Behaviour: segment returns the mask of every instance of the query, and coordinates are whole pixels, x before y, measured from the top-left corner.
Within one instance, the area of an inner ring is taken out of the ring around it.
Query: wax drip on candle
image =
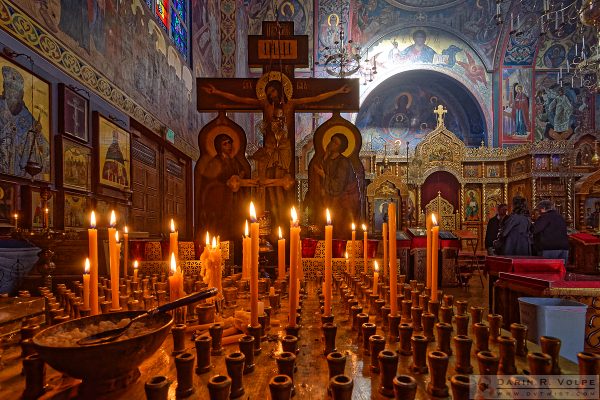
[[[115,227],[116,223],[116,215],[114,210],[111,211],[110,223],[110,227],[113,228]]]
[[[84,265],[84,272],[85,274],[89,274],[90,272],[90,262],[89,258],[86,258]]]
[[[327,225],[331,225],[332,224],[331,219],[331,215],[329,209],[326,209],[326,215]]]

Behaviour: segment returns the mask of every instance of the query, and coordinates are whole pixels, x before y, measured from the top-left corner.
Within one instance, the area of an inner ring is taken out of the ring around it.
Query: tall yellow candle
[[[382,227],[383,233],[382,231],[383,241],[383,271],[384,283],[387,276],[388,278],[388,226],[387,222],[384,222]]]
[[[169,249],[170,253],[174,254],[175,255],[175,259],[178,260],[178,232],[175,227],[174,219],[170,219],[170,247]]]
[[[285,251],[286,247],[281,228],[282,227],[278,227],[279,238],[278,243],[278,280],[283,280],[285,277]]]
[[[214,287],[216,287],[218,291],[217,298],[222,300],[223,296],[222,283],[222,279],[221,262],[222,258],[220,247],[220,243],[216,237],[213,237],[212,242],[211,251],[211,255],[210,260],[213,265],[212,267],[214,271],[216,271],[214,278]],[[183,280],[182,278],[181,284],[183,284]]]
[[[181,272],[177,269],[177,264],[174,252],[172,252],[170,259],[170,267],[171,275],[168,279],[169,283],[170,295],[170,301],[177,300],[183,296],[181,289],[183,281]]]
[[[133,267],[134,269],[133,281],[136,282],[138,282],[138,269],[139,263],[138,265],[138,260],[135,260],[134,263]]]
[[[128,227],[126,226],[124,227],[123,238],[123,244],[124,248],[123,255],[124,253],[123,272],[123,277],[127,279],[128,273],[128,269],[129,261],[128,256],[129,258],[129,238]]]
[[[251,322],[251,326],[258,326],[258,269],[259,247],[259,224],[257,221],[256,211],[253,203],[251,201],[250,206],[250,217],[251,221],[250,232],[251,239],[250,278]]]
[[[90,262],[89,258],[86,258],[85,262],[83,278],[83,306],[86,310],[90,308],[90,273],[89,275],[90,269]]]
[[[374,294],[378,294],[378,287],[379,271],[379,267],[377,261],[374,261],[374,269],[373,282],[372,293]]]
[[[325,271],[324,294],[324,315],[331,315],[332,285],[332,236],[333,228],[329,209],[327,209],[326,212],[327,225],[325,227]]]
[[[397,294],[397,264],[396,259],[397,255],[396,250],[396,207],[395,203],[391,203],[388,205],[389,237],[389,260],[390,294],[390,311],[391,315],[398,315]]]
[[[426,287],[430,289],[431,287],[431,271],[432,261],[431,257],[432,253],[432,237],[431,232],[432,224],[432,220],[434,217],[433,213],[426,218],[426,231],[427,237],[426,260]]]
[[[367,226],[364,224],[362,224],[363,234],[363,273],[367,273],[368,259],[368,247]]]
[[[292,207],[291,213],[290,236],[290,267],[289,272],[290,276],[289,283],[290,286],[289,291],[289,326],[294,327],[296,326],[296,317],[298,302],[298,273],[298,255],[297,257],[300,235],[300,228],[298,225],[298,216],[295,207]]]
[[[438,259],[439,237],[439,226],[436,218],[434,214],[432,214],[432,222],[431,235],[432,239],[431,258],[432,262],[431,275],[431,297],[432,301],[438,301]]]
[[[353,222],[351,226],[352,230],[351,242],[350,263],[350,272],[353,277],[356,273],[355,268],[355,249],[356,231],[356,227],[354,223]]]
[[[245,228],[243,240],[243,249],[242,272],[242,279],[249,279],[251,253],[251,240],[249,232],[249,227],[247,219],[245,223]]]
[[[108,229],[109,251],[109,265],[111,285],[112,303],[112,310],[119,310],[119,268],[117,256],[117,248],[118,234],[115,228],[116,222],[116,218],[114,210],[111,211],[110,226]]]
[[[88,239],[90,266],[90,315],[99,315],[98,288],[98,246],[95,211],[91,211],[91,220],[90,227],[88,230]]]
[[[117,270],[119,273],[120,274],[121,254],[121,249],[122,245],[119,239],[119,233],[117,230],[116,235],[116,252],[115,256],[116,260]]]

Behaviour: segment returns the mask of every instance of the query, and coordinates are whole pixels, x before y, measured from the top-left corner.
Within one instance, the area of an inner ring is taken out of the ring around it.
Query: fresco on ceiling
[[[191,42],[192,46],[194,66],[194,72],[196,77],[219,77],[220,56],[219,37],[219,24],[211,23],[220,18],[220,15],[217,2],[208,2],[204,0],[192,0],[191,4],[192,10],[192,38]]]
[[[182,140],[192,147],[197,148],[195,137],[199,128],[199,117],[192,100],[193,88],[193,74],[183,60],[163,29],[159,27],[147,4],[139,0],[126,1],[110,0],[89,0],[82,5],[81,2],[64,0],[56,1],[22,0],[17,4],[57,38],[103,74],[118,87],[132,96],[139,104],[152,113],[162,122],[176,132],[176,141]],[[169,97],[163,94],[170,93]]]
[[[495,0],[418,1],[414,0],[404,1],[350,0],[352,12],[350,21],[351,29],[349,36],[357,45],[364,47],[377,37],[386,34],[396,27],[420,25],[425,26],[441,26],[462,36],[481,54],[487,64],[491,67],[500,29],[494,21],[496,7]],[[330,12],[340,8],[334,6]]]
[[[401,70],[409,66],[426,64],[434,69],[441,71],[449,70],[466,86],[472,91],[478,94],[478,98],[490,111],[492,95],[491,74],[487,73],[482,62],[474,51],[463,42],[443,31],[420,28],[408,28],[393,33],[377,42],[371,47],[369,57],[372,65],[376,65],[379,76],[395,70]]]
[[[501,100],[502,105],[501,122],[501,144],[515,144],[528,142],[533,140],[532,113],[533,104],[532,87],[532,70],[528,68],[507,68],[502,71]]]
[[[448,109],[445,119],[445,126],[469,146],[479,146],[486,138],[484,117],[471,93],[454,79],[435,71],[407,71],[388,79],[386,83],[375,88],[362,103],[355,124],[361,131],[365,150],[385,150],[402,153],[406,150],[406,143],[410,141],[410,148],[414,148],[424,137],[436,127],[436,116],[433,111],[439,104]]]
[[[563,86],[558,81],[558,72],[536,72],[536,89],[535,106],[536,110],[535,127],[535,141],[546,139],[565,140],[572,138],[578,132],[593,129],[592,121],[594,112],[593,97],[586,91],[581,89],[581,81],[577,79],[563,81]]]
[[[544,40],[540,42],[538,54],[536,60],[536,69],[558,69],[563,68],[565,73],[567,69],[567,60],[568,58],[569,70],[573,65],[576,52],[579,59],[582,57],[582,46],[585,36],[586,48],[586,57],[591,56],[590,52],[589,45],[596,42],[596,40],[592,27],[586,27],[583,33],[576,29],[576,25],[568,23],[556,29],[554,25],[550,24],[550,28],[546,35]]]
[[[533,11],[535,4],[534,2],[516,2],[515,6],[511,8],[510,13],[515,16],[512,23],[514,30],[521,34],[512,34],[508,39],[504,56],[504,65],[511,66],[528,66],[533,64],[540,32],[540,25],[538,19],[540,15],[539,10]],[[508,17],[506,24],[510,23],[510,17]],[[503,15],[509,15],[508,10]]]
[[[262,21],[273,21],[277,20],[282,21],[294,21],[294,33],[297,35],[309,35],[309,63],[312,58],[313,46],[313,0],[276,0],[272,1],[258,0],[247,0],[246,12],[248,17],[248,34],[253,35],[258,35],[262,33]]]

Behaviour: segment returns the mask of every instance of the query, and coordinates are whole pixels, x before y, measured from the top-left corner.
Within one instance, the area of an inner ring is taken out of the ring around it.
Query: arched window
[[[168,34],[171,40],[186,61],[189,60],[189,42],[190,34],[189,27],[190,25],[189,0],[145,0],[147,5],[151,9],[159,24]]]

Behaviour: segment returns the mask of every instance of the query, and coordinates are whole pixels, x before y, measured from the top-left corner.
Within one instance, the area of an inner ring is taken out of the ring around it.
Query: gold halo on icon
[[[327,146],[331,140],[332,136],[337,133],[340,133],[346,136],[348,140],[348,147],[342,154],[348,158],[353,152],[356,146],[355,137],[353,132],[347,127],[343,125],[334,125],[326,130],[323,136],[323,142],[322,140],[323,149],[326,150]]]
[[[256,84],[256,95],[259,100],[263,100],[266,99],[266,87],[270,81],[281,81],[285,94],[288,100],[292,98],[293,92],[293,87],[291,82],[289,78],[284,74],[278,71],[272,71],[264,74],[260,77]]]
[[[225,125],[219,125],[212,128],[205,138],[206,148],[209,156],[214,157],[217,153],[214,142],[214,139],[220,134],[225,134],[229,136],[232,140],[232,157],[236,156],[240,148],[240,143],[239,134],[232,127]]]

